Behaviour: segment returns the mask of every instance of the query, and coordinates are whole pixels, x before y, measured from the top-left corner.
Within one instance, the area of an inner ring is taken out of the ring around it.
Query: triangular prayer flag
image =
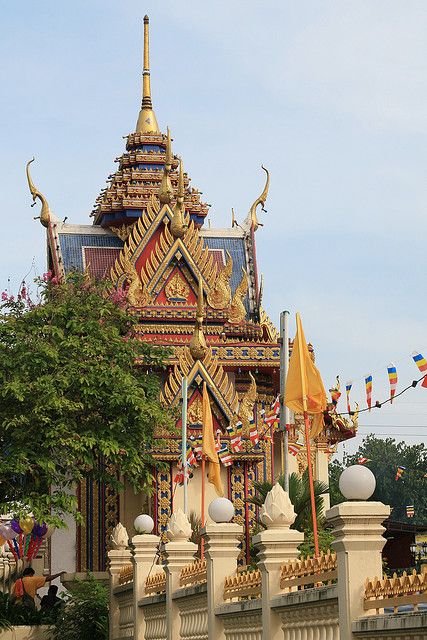
[[[366,395],[367,405],[369,409],[369,411],[371,410],[372,398],[372,388],[373,384],[372,379],[372,375],[368,373],[365,377],[365,383]]]
[[[415,351],[412,355],[414,361],[421,373],[425,374],[425,376],[422,382],[421,386],[426,387],[427,387],[427,363],[426,359],[422,356],[422,354]]]
[[[397,371],[395,365],[392,363],[390,363],[387,368],[389,380],[390,388],[390,403],[394,402],[393,401],[393,398],[396,392],[396,390],[398,379]]]
[[[347,410],[350,415],[351,410],[350,405],[350,392],[353,384],[352,381],[348,381],[346,384],[346,390],[347,406]]]

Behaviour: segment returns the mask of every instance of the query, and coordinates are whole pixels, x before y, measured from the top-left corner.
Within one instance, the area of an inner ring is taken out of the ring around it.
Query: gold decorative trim
[[[298,560],[292,561],[282,565],[280,575],[280,585],[281,589],[287,589],[290,591],[292,587],[302,588],[307,585],[322,586],[324,582],[330,583],[337,578],[337,563],[336,554],[329,551],[325,555],[322,551],[319,557],[309,557]]]
[[[227,258],[226,263],[222,269],[217,273],[216,282],[213,288],[209,293],[207,297],[207,301],[210,307],[214,309],[223,310],[229,306],[231,299],[231,285],[230,283],[233,265],[233,261],[229,252],[227,252]]]
[[[223,599],[226,600],[241,599],[249,596],[256,597],[261,597],[261,574],[260,570],[244,571],[240,570],[236,574],[226,577],[224,583]]]
[[[162,571],[154,574],[155,575],[148,576],[146,581],[145,588],[145,592],[147,595],[152,594],[160,594],[165,592],[166,588],[166,575],[163,569]]]
[[[207,564],[206,559],[200,559],[186,566],[181,570],[180,577],[180,586],[183,587],[191,585],[200,584],[206,582],[207,578]]]
[[[248,279],[246,271],[242,268],[243,275],[241,281],[236,289],[231,303],[229,315],[228,319],[230,323],[235,324],[242,322],[246,317],[246,309],[243,301],[247,294],[249,287]]]
[[[119,574],[119,580],[118,578],[119,585],[121,585],[129,583],[133,581],[133,566],[132,564],[128,564],[121,568]]]
[[[262,306],[260,308],[260,323],[261,327],[265,330],[269,340],[272,342],[277,342],[280,336],[279,332],[271,320]]]
[[[405,571],[400,578],[395,572],[392,578],[386,577],[380,579],[377,577],[367,579],[365,584],[364,603],[364,611],[375,609],[377,614],[385,607],[393,606],[395,614],[398,612],[398,607],[402,605],[414,605],[414,610],[418,610],[418,604],[427,602],[427,572],[418,575],[415,568],[412,573],[408,575]]]

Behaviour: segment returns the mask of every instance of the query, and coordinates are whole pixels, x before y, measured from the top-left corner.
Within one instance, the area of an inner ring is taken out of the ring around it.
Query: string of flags
[[[407,518],[413,518],[415,513],[414,505],[407,505],[406,508],[406,514]]]
[[[393,363],[389,363],[387,367],[387,371],[389,386],[389,395],[388,399],[382,402],[376,402],[374,406],[372,403],[373,391],[373,384],[374,382],[372,373],[365,374],[364,381],[367,408],[359,411],[370,411],[373,406],[380,408],[386,402],[393,403],[394,398],[421,382],[421,386],[427,389],[427,361],[421,353],[415,350],[412,354],[412,358],[419,370],[423,375],[421,379],[415,381],[396,395],[398,380],[397,366]],[[347,413],[351,415],[353,413],[351,409],[350,395],[354,382],[350,380],[345,384],[346,396]],[[337,383],[335,389],[330,391],[338,392],[336,394],[332,393],[332,401],[335,406],[341,394],[339,391],[339,376],[337,376]]]

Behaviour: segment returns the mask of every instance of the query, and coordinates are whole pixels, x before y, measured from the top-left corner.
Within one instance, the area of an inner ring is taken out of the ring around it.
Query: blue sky
[[[53,212],[71,222],[88,223],[92,204],[123,149],[122,136],[134,130],[139,106],[143,14],[150,14],[152,86],[156,114],[162,131],[171,126],[175,152],[181,155],[193,182],[211,205],[211,226],[228,226],[232,205],[241,220],[263,187],[262,162],[271,171],[271,188],[266,213],[259,216],[264,225],[257,233],[258,264],[265,277],[265,306],[276,323],[281,309],[301,312],[307,337],[315,344],[318,365],[328,386],[339,372],[341,379],[354,378],[354,398],[363,401],[363,375],[374,371],[374,400],[387,396],[386,366],[391,359],[398,367],[401,387],[418,375],[409,355],[415,348],[427,355],[426,310],[427,138],[427,5],[424,0],[342,0],[173,2],[93,0],[62,2],[32,0],[18,3],[1,2],[2,30],[0,64],[2,95],[0,103],[2,224],[0,260],[0,286],[15,288],[34,263],[39,274],[45,267],[45,242],[41,225],[34,221],[25,176],[25,162],[35,154],[34,181],[47,196]],[[360,433],[374,432],[422,442],[427,434],[427,390],[417,388],[390,407],[362,415]]]

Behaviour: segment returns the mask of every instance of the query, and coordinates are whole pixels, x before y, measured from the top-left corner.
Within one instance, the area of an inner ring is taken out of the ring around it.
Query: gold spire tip
[[[141,110],[139,114],[136,130],[137,133],[160,133],[156,117],[153,110],[152,105],[150,78],[149,51],[149,19],[146,14],[143,21],[144,42],[143,51],[143,93]]]

